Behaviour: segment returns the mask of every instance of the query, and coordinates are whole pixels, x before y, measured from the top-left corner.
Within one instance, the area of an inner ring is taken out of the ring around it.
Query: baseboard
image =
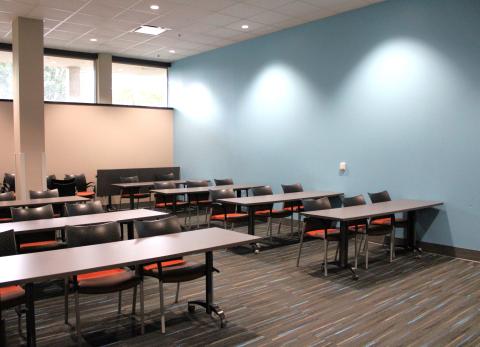
[[[460,258],[480,262],[480,251],[462,248],[444,245],[426,242],[422,241],[418,241],[417,244],[423,251],[439,254],[457,258]],[[396,245],[403,245],[404,239],[400,238],[396,238]],[[384,237],[375,238],[373,236],[371,241],[375,242],[382,243],[381,239]],[[282,223],[290,225],[291,219],[286,217]],[[294,226],[298,226],[298,222],[296,218],[294,221]]]

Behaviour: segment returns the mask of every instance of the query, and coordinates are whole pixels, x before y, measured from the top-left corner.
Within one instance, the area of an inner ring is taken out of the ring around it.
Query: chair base
[[[354,280],[358,280],[359,278],[358,273],[357,275],[355,266],[350,263],[349,263],[344,267],[342,267],[339,261],[329,261],[328,263],[327,261],[327,266],[329,265],[333,265],[341,269],[349,269],[352,274],[352,279]],[[323,262],[322,265],[322,269],[324,265],[324,263]]]
[[[189,313],[194,313],[195,311],[195,305],[202,307],[206,310],[207,314],[209,314],[213,313],[217,315],[220,320],[220,327],[222,328],[226,327],[227,323],[227,321],[224,312],[219,306],[214,304],[212,305],[206,303],[206,301],[201,300],[203,301],[197,300],[199,301],[189,301],[188,304],[188,309]]]

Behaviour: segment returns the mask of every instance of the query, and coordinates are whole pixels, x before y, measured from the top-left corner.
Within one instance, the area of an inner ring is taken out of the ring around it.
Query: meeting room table
[[[325,191],[314,191],[309,192],[305,192],[284,193],[268,195],[240,197],[235,198],[221,199],[217,200],[222,203],[246,207],[248,215],[248,234],[255,235],[255,215],[256,207],[262,205],[278,203],[300,201],[306,199],[316,199],[324,197],[332,198],[341,196],[344,193]],[[258,244],[254,246],[254,251],[258,251],[259,247]]]
[[[248,196],[248,191],[253,188],[260,187],[264,185],[252,184],[235,184],[231,185],[225,185],[213,186],[184,188],[168,189],[154,189],[150,192],[166,197],[174,197],[172,209],[174,214],[176,211],[176,197],[180,195],[184,195],[198,193],[207,193],[213,190],[230,189],[236,192],[237,197],[241,197],[243,191],[246,191]]]
[[[112,222],[126,223],[128,230],[128,239],[133,239],[134,237],[133,220],[145,220],[162,218],[169,213],[146,209],[137,209],[135,210],[128,210],[85,215],[33,220],[4,223],[0,224],[0,232],[13,229],[16,235],[23,234],[29,234],[38,232],[60,230],[64,229],[67,226],[75,226]]]
[[[43,198],[37,199],[16,200],[6,201],[0,201],[0,208],[23,207],[29,207],[42,206],[50,204],[55,205],[67,203],[74,203],[90,201],[90,199],[82,197],[76,196],[66,196],[62,197]]]
[[[81,247],[71,248],[35,253],[8,256],[0,258],[0,286],[23,285],[26,291],[27,321],[27,346],[36,346],[35,312],[34,297],[34,283],[97,271],[126,266],[136,266],[194,254],[204,253],[206,265],[205,300],[188,301],[189,309],[197,304],[205,308],[207,314],[215,313],[220,318],[221,326],[225,326],[226,321],[224,312],[213,300],[213,251],[239,246],[255,242],[258,238],[253,236],[217,228],[208,228],[174,234]]]
[[[415,250],[419,248],[416,245],[416,237],[415,224],[417,211],[423,210],[442,205],[444,202],[436,201],[429,201],[401,199],[403,200],[395,200],[370,204],[315,211],[302,212],[302,215],[311,218],[318,218],[340,222],[340,232],[339,261],[334,263],[341,268],[348,269],[352,272],[354,279],[359,279],[355,269],[348,261],[348,233],[347,222],[350,221],[375,217],[394,215],[397,213],[407,213],[407,224],[405,245],[407,249]]]

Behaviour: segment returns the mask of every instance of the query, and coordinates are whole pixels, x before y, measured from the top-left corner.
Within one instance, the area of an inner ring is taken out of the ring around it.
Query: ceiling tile
[[[244,2],[251,4],[267,9],[272,9],[277,8],[286,4],[295,1],[293,0],[247,0]]]
[[[299,1],[295,1],[287,4],[283,6],[276,8],[276,12],[277,11],[284,14],[292,16],[300,17],[308,14],[319,9],[318,6],[313,5],[305,2]]]
[[[260,13],[266,10],[260,7],[248,4],[242,3],[237,3],[237,4],[226,8],[220,11],[221,14],[223,14],[241,18],[246,18],[251,17]]]
[[[266,11],[249,18],[253,21],[259,23],[272,25],[286,20],[290,18],[289,16],[277,12],[271,11]]]

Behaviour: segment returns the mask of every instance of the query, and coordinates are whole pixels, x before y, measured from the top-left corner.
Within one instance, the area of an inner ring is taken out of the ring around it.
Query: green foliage
[[[0,98],[7,99],[13,98],[12,97],[12,86],[13,76],[12,65],[8,63],[0,63]]]
[[[58,101],[65,100],[67,95],[68,69],[64,67],[52,66],[44,66],[44,96],[45,100],[52,101]]]

